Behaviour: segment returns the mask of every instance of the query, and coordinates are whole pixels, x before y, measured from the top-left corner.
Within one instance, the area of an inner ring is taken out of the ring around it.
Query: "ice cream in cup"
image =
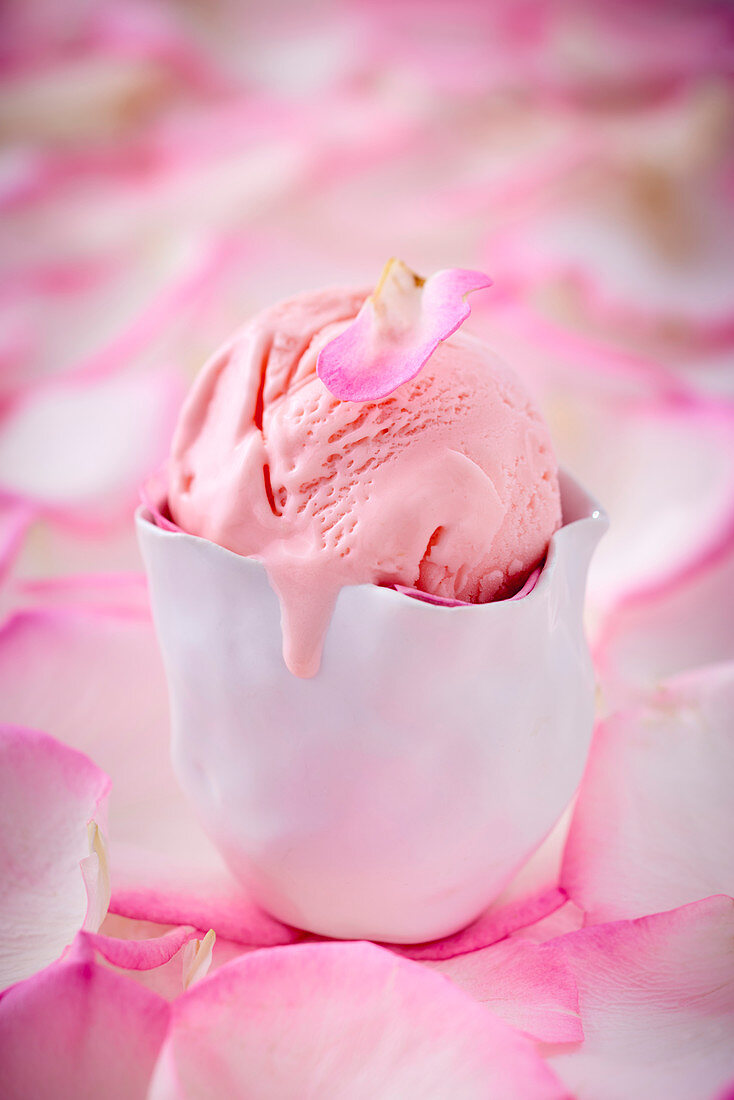
[[[491,903],[559,820],[581,778],[593,722],[594,677],[581,623],[588,562],[607,521],[597,505],[556,466],[548,429],[516,375],[482,343],[457,331],[469,312],[465,296],[491,282],[478,272],[448,269],[424,280],[392,260],[373,294],[338,289],[305,294],[267,310],[244,327],[203,369],[182,412],[163,487],[138,513],[138,528],[171,698],[173,762],[180,781],[230,866],[264,908],[287,923],[322,935],[417,943],[458,931]]]

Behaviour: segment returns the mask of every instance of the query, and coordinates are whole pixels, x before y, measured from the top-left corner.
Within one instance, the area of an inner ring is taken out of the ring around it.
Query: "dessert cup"
[[[178,779],[231,868],[265,910],[287,923],[321,935],[409,943],[450,935],[476,918],[498,895],[559,819],[581,779],[593,724],[594,676],[582,624],[585,583],[591,555],[608,522],[596,503],[566,474],[561,475],[563,526],[554,534],[537,584],[519,598],[478,605],[440,606],[388,588],[360,584],[341,589],[328,631],[320,671],[311,680],[292,676],[283,662],[279,603],[262,563],[160,523],[148,507],[138,509],[137,525],[170,692],[173,763]]]

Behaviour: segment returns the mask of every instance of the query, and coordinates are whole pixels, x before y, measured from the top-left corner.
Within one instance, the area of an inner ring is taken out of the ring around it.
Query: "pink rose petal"
[[[734,589],[734,525],[733,521],[730,531],[679,575],[630,594],[618,603],[604,620],[594,646],[595,663],[608,705],[615,707],[628,704],[656,689],[661,681],[682,671],[734,658],[734,621],[728,596]]]
[[[493,904],[476,920],[454,935],[423,944],[392,946],[395,951],[422,962],[448,960],[479,951],[510,936],[521,935],[532,938],[535,933],[538,940],[559,934],[553,931],[544,935],[545,927],[559,912],[569,908],[565,893],[558,885],[562,855],[570,820],[567,810],[542,843],[514,876]],[[560,927],[565,931],[569,923],[565,920]]]
[[[118,572],[112,573],[97,572],[90,574],[65,574],[57,576],[19,576],[12,579],[12,594],[17,605],[12,609],[22,612],[35,607],[39,609],[63,608],[72,611],[85,607],[99,611],[128,618],[148,619],[149,599],[145,575],[138,572]]]
[[[126,969],[127,975],[171,1002],[184,992],[185,953],[204,938],[203,931],[193,931],[186,928],[174,928],[148,921],[135,920],[115,914],[108,914],[100,930],[108,938],[112,940],[116,951],[123,940],[130,944],[128,949],[136,955],[139,949],[136,944],[142,944],[144,961],[152,960],[150,969]],[[213,948],[209,973],[214,972],[234,959],[254,949],[217,936]],[[175,937],[179,937],[183,943],[182,949],[176,952],[172,950],[175,946]]]
[[[572,898],[593,922],[636,917],[681,905],[718,893],[734,894],[734,802],[731,794],[734,783],[734,662],[682,676],[662,686],[645,707],[613,715],[598,726],[575,810],[564,859],[562,882]]]
[[[216,972],[173,1004],[171,1029],[162,1049],[150,1091],[151,1100],[177,1100],[251,1094],[256,1082],[273,1096],[408,1097],[501,1097],[505,1100],[561,1099],[565,1094],[529,1042],[440,976],[367,943],[302,945],[255,952]]]
[[[507,937],[513,933],[546,917],[564,904],[566,896],[562,890],[554,886],[537,893],[521,893],[519,897],[493,905],[474,922],[454,935],[423,944],[393,947],[397,952],[410,958],[425,961],[445,960],[479,950]]]
[[[94,950],[103,956],[107,962],[117,968],[133,970],[149,970],[165,965],[188,943],[198,935],[197,930],[189,926],[182,926],[171,930],[159,936],[145,939],[124,939],[97,933],[80,933]]]
[[[513,933],[513,940],[524,940],[539,944],[577,930],[583,927],[585,923],[585,914],[574,902],[569,901],[546,917]]]
[[[93,530],[129,515],[137,498],[137,486],[144,477],[159,464],[165,454],[182,394],[182,384],[174,373],[159,369],[142,376],[117,374],[98,381],[63,381],[38,385],[13,401],[0,423],[0,492],[7,497],[31,500],[49,514]]]
[[[137,4],[109,4],[90,12],[88,32],[101,54],[137,60],[145,58],[170,71],[171,76],[176,76],[184,88],[195,89],[201,93],[220,94],[232,90],[232,84],[202,46],[202,42],[192,31],[186,20],[178,18],[170,11]]]
[[[590,571],[589,588],[592,598],[608,604],[628,590],[684,572],[697,557],[719,541],[734,516],[734,420],[727,410],[708,403],[667,403],[600,409],[598,417],[587,425],[586,454],[577,456],[587,472],[588,481],[610,514],[609,543],[602,545]]]
[[[285,925],[261,909],[223,866],[218,852],[211,846],[208,862],[199,851],[193,856],[180,848],[178,855],[163,856],[154,840],[150,854],[136,847],[119,845],[112,848],[113,888],[110,911],[124,916],[161,923],[187,922],[200,929],[212,928],[225,939],[247,946],[269,946],[293,943],[302,937],[302,933]],[[197,827],[186,821],[187,832]],[[206,842],[202,837],[202,850]]]
[[[320,350],[317,365],[318,375],[333,395],[342,400],[360,401],[375,400],[384,397],[415,376],[439,344],[457,330],[471,313],[465,297],[473,291],[490,287],[493,282],[480,272],[458,269],[448,269],[437,272],[426,281],[417,276],[400,261],[393,259],[386,265],[376,289],[366,300],[355,320],[339,335]]]
[[[95,898],[89,898],[80,865],[91,854],[87,823],[103,817],[110,784],[106,776],[85,756],[34,730],[0,725],[0,850],[3,855],[0,876],[0,917],[4,931],[0,943],[0,987],[28,977],[58,957],[82,927]]]
[[[101,379],[144,362],[149,366],[164,360],[196,366],[196,351],[190,357],[191,333],[200,329],[202,308],[221,297],[223,276],[229,273],[233,257],[243,250],[228,239],[216,237],[202,241],[174,241],[153,257],[129,255],[129,249],[110,250],[97,259],[66,257],[55,263],[44,260],[25,262],[18,256],[9,273],[0,273],[0,328],[13,325],[17,336],[6,346],[7,337],[0,345],[0,394],[6,396],[52,378]],[[69,315],[75,316],[75,324],[69,325]]]
[[[508,1024],[543,1042],[550,1043],[579,1042],[583,1039],[576,984],[572,974],[560,958],[549,960],[535,944],[519,939],[510,938],[486,948],[453,958],[447,961],[427,964],[445,975],[472,997],[488,1007]]]
[[[81,524],[76,524],[81,515],[64,512],[45,513],[43,507],[38,507],[34,522],[15,562],[12,584],[15,604],[44,602],[43,592],[47,592],[49,602],[60,602],[66,578],[70,581],[70,591],[78,576],[96,575],[105,587],[105,577],[139,575],[141,562],[133,530],[124,523],[124,514],[120,513],[112,526],[93,527],[91,517],[85,514]]]
[[[528,296],[550,286],[571,287],[576,303],[576,321],[598,327],[613,342],[620,332],[628,339],[665,341],[669,330],[678,331],[683,339],[702,347],[730,343],[734,332],[734,306],[730,288],[734,267],[731,258],[734,239],[728,201],[719,201],[716,212],[709,203],[698,216],[708,220],[704,233],[699,229],[697,246],[689,260],[673,262],[656,252],[632,218],[622,219],[609,213],[602,203],[575,198],[575,204],[533,218],[511,237],[498,242],[491,255],[504,280],[522,287]]]
[[[173,775],[169,759],[169,726],[167,693],[159,652],[147,610],[141,611],[137,586],[113,585],[106,590],[92,577],[85,596],[83,579],[77,579],[76,603],[17,612],[0,629],[0,692],[4,714],[12,721],[48,729],[53,735],[94,757],[115,780],[110,801],[110,857],[113,891],[112,910],[132,917],[215,930],[226,938],[261,945],[290,942],[298,935],[262,912],[231,877],[215,848],[202,832]]]
[[[4,580],[14,561],[19,551],[27,530],[34,518],[36,509],[29,503],[21,501],[0,501],[0,582]]]
[[[663,95],[680,81],[726,71],[732,37],[731,22],[726,5],[681,7],[649,2],[642,6],[609,7],[603,4],[554,4],[542,1],[517,5],[465,3],[458,6],[434,2],[422,9],[420,26],[415,25],[415,4],[405,3],[377,7],[366,0],[358,0],[358,7],[367,17],[364,31],[373,65],[404,70],[435,94],[480,98],[508,88],[531,88],[548,111],[558,99],[593,107],[600,104],[613,106]]]
[[[585,1040],[579,1047],[551,1052],[550,1063],[577,1100],[647,1100],[719,1100],[734,1076],[734,955],[730,949],[734,932],[734,903],[730,898],[714,897],[676,910],[641,919],[601,925],[564,936],[541,947],[545,958],[567,964],[577,983]]]
[[[91,944],[82,935],[63,960],[5,991],[0,997],[0,1078],[4,1100],[67,1100],[103,1097],[107,1100],[145,1100],[148,1083],[167,1026],[170,1010],[165,1000],[130,979],[96,963]]]

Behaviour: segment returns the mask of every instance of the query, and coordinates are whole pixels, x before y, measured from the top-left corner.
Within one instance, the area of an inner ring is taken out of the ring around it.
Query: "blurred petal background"
[[[552,424],[559,456],[607,505],[614,526],[592,577],[592,626],[622,594],[678,572],[723,536],[734,520],[734,342],[733,97],[734,13],[726,3],[591,3],[489,0],[250,4],[222,0],[72,1],[12,0],[2,8],[0,121],[0,538],[17,583],[51,574],[140,569],[129,519],[141,478],[163,460],[179,404],[190,378],[222,340],[257,309],[291,293],[332,283],[373,284],[387,256],[397,255],[424,274],[449,265],[485,269],[496,288],[476,298],[471,323],[527,378]]]
[[[5,0],[0,18],[0,721],[34,726],[89,754],[113,779],[109,811],[115,917],[178,924],[184,913],[238,942],[284,943],[289,937],[222,887],[218,858],[191,819],[167,769],[167,703],[131,519],[142,480],[164,462],[182,395],[208,356],[255,311],[284,296],[330,284],[373,285],[393,254],[425,276],[447,266],[485,270],[496,285],[474,296],[468,328],[486,339],[524,376],[550,422],[559,459],[604,503],[612,522],[590,578],[588,620],[604,711],[634,703],[634,717],[602,727],[594,798],[618,811],[609,769],[643,774],[648,762],[635,748],[637,732],[684,705],[714,674],[659,687],[670,678],[734,658],[734,171],[734,6],[722,0],[270,0]],[[722,752],[718,742],[695,776],[686,804],[692,821]],[[579,973],[608,947],[581,931],[565,951]],[[693,902],[720,886],[719,857],[701,889],[671,891],[672,905]],[[126,858],[148,858],[150,890],[128,884]],[[639,916],[627,899],[592,898],[615,916]],[[618,1059],[614,1042],[607,1051],[588,1046],[590,1063]],[[731,729],[729,692],[712,728]],[[573,848],[565,877],[586,875]],[[573,842],[588,831],[582,799]],[[640,908],[644,914],[668,904],[668,893]],[[665,725],[651,771],[667,749]],[[729,829],[711,817],[712,837]],[[715,848],[705,826],[702,850]]]

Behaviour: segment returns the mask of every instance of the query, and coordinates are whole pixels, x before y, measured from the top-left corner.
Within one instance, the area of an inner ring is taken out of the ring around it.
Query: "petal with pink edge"
[[[96,963],[91,945],[81,936],[63,960],[5,991],[0,998],[0,1076],[4,1100],[78,1100],[83,1097],[103,1097],[107,1100],[143,1100],[168,1021],[170,1009],[165,1000],[130,979]]]
[[[203,944],[206,939],[202,931],[194,931],[187,927],[176,928],[147,921],[134,920],[114,914],[108,914],[100,930],[102,937],[112,944],[115,955],[104,955],[112,966],[116,957],[128,976],[168,1000],[174,1000],[199,977],[217,970],[239,956],[254,949],[208,933],[210,944]],[[127,967],[123,964],[131,958],[135,961],[140,951],[146,969]],[[96,940],[93,946],[98,950]]]
[[[571,969],[577,983],[585,1040],[581,1046],[551,1053],[550,1063],[578,1100],[650,1100],[661,1096],[668,1100],[719,1100],[734,1077],[734,954],[731,947],[734,934],[734,903],[731,898],[714,897],[682,908],[637,920],[601,925],[572,933],[540,948],[549,962],[560,960]]]
[[[56,262],[46,257],[29,261],[16,253],[11,272],[0,272],[0,329],[10,329],[11,340],[0,338],[0,392],[4,398],[48,379],[64,376],[105,378],[133,364],[182,361],[173,352],[181,338],[180,329],[192,325],[206,299],[219,289],[218,277],[225,263],[227,248],[217,243],[209,246],[178,240],[144,255],[130,256],[128,249],[111,250],[99,258],[69,257],[68,248]],[[46,172],[53,174],[52,162],[46,161]]]
[[[171,1025],[151,1085],[151,1100],[177,1100],[245,1094],[257,1083],[267,1082],[270,1096],[415,1097],[504,1098],[522,1100],[561,1098],[566,1094],[528,1040],[507,1026],[441,976],[368,943],[308,944],[255,952],[226,967],[196,986],[173,1005]]]
[[[660,681],[684,671],[734,658],[734,621],[728,596],[734,589],[734,522],[721,541],[678,576],[631,594],[616,605],[603,622],[594,647],[594,659],[606,701],[610,707],[626,706],[655,689]]]
[[[20,724],[40,727],[97,760],[114,781],[109,810],[112,910],[123,915],[168,924],[183,924],[206,930],[211,926],[225,938],[263,946],[291,941],[298,935],[262,912],[230,875],[213,845],[207,839],[180,791],[170,766],[168,700],[160,657],[148,613],[141,610],[137,587],[111,583],[106,590],[95,577],[68,587],[70,603],[65,606],[35,608],[16,613],[0,629],[0,693],[5,718]]]
[[[4,854],[0,879],[0,918],[3,930],[0,946],[0,988],[28,977],[57,958],[82,927],[89,909],[94,907],[94,898],[89,898],[80,864],[91,854],[87,823],[104,815],[110,780],[85,756],[36,731],[6,725],[0,726],[0,850]]]
[[[21,501],[0,501],[0,583],[4,580],[11,568],[18,554],[25,534],[35,515],[35,510],[30,503]]]
[[[142,939],[125,939],[98,933],[80,933],[94,950],[103,956],[109,964],[121,969],[138,970],[149,970],[165,965],[187,944],[198,935],[197,930],[189,926],[183,926],[166,932],[159,936]]]
[[[542,954],[538,945],[521,939],[509,938],[490,947],[453,958],[447,961],[427,964],[445,975],[472,997],[489,1008],[508,1024],[546,1043],[580,1042],[584,1037],[579,1013],[578,995],[573,975],[560,959],[549,960]]]
[[[568,906],[565,892],[558,887],[562,855],[570,822],[570,814],[567,810],[540,846],[520,869],[497,899],[480,917],[455,934],[423,944],[392,946],[399,953],[419,961],[434,961],[447,960],[478,951],[510,936],[523,933],[530,936],[533,929],[541,928],[560,910]]]
[[[598,432],[595,448],[588,434],[586,454],[578,456],[578,467],[583,463],[588,476],[610,516],[610,537],[606,546],[602,545],[589,573],[590,593],[608,604],[630,589],[681,577],[723,540],[734,524],[734,416],[719,403],[692,398],[602,407],[592,420]]]
[[[600,921],[636,917],[681,905],[715,894],[734,894],[734,804],[731,793],[734,782],[734,662],[682,676],[663,685],[647,706],[613,715],[597,728],[566,846],[562,881],[573,900],[587,912],[587,920]]]
[[[415,376],[439,344],[457,330],[471,313],[465,297],[473,291],[490,287],[493,282],[483,273],[461,269],[448,269],[437,272],[426,281],[418,276],[399,260],[392,259],[386,264],[375,291],[366,300],[355,320],[320,350],[317,363],[318,375],[332,394],[340,400],[363,401],[381,399]]]
[[[449,959],[482,949],[501,940],[517,931],[545,918],[563,905],[566,900],[566,894],[555,885],[537,893],[522,893],[518,896],[505,899],[503,895],[476,920],[455,934],[422,944],[393,947],[395,951],[412,959],[424,961],[435,961]]]

